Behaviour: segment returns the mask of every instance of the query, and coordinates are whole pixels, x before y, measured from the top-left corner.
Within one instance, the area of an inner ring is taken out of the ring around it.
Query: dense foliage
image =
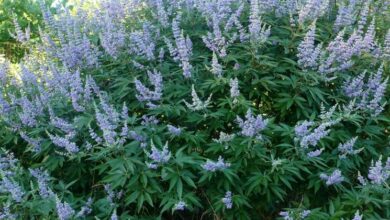
[[[41,0],[40,5],[44,26],[39,31],[39,43],[29,40],[28,32],[16,24],[14,36],[30,51],[17,67],[4,60],[0,66],[0,139],[2,143],[0,161],[0,219],[156,219],[355,219],[390,219],[390,153],[389,142],[390,115],[386,93],[390,68],[390,2],[386,0],[350,0],[338,1],[318,0],[112,0],[92,1],[84,0],[72,8],[60,5],[52,10]]]

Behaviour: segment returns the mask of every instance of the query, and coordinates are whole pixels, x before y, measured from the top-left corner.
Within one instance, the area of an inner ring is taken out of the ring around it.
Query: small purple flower
[[[309,134],[310,130],[309,132],[309,127],[313,126],[314,124],[314,122],[310,121],[304,121],[296,125],[294,129],[295,133],[298,138],[301,138]]]
[[[301,218],[303,219],[307,217],[311,214],[311,210],[304,210],[301,214]]]
[[[358,137],[354,137],[343,144],[339,144],[338,149],[341,154],[340,157],[345,157],[347,155],[353,155],[358,153],[362,150],[354,150],[353,148],[356,142]]]
[[[231,191],[227,191],[224,198],[222,198],[222,202],[224,203],[226,208],[229,209],[231,209],[233,205],[232,199],[232,195]]]
[[[250,9],[249,26],[249,30],[251,42],[255,43],[256,44],[265,42],[268,38],[270,34],[270,26],[268,26],[262,22],[260,14],[259,5],[259,0],[251,0],[250,3]]]
[[[384,167],[380,158],[379,160],[372,164],[372,165],[369,169],[368,175],[368,179],[370,179],[372,184],[383,184],[389,178],[390,174],[389,170],[385,167]]]
[[[173,48],[172,44],[166,39],[165,41],[170,49],[171,56],[172,55],[173,55],[173,59],[181,62],[180,66],[182,67],[184,77],[187,78],[191,77],[191,74],[192,66],[189,61],[190,61],[190,57],[192,54],[192,43],[189,38],[190,37],[185,38],[183,33],[180,29],[179,25],[179,21],[176,17],[172,22],[172,30],[177,48]]]
[[[318,149],[314,151],[312,151],[308,153],[307,152],[307,156],[311,158],[320,156],[322,153],[324,149],[325,148],[320,148],[322,149]]]
[[[229,86],[230,84],[230,97],[233,98],[237,98],[240,94],[238,80],[237,78],[233,78],[235,79],[230,79]]]
[[[167,126],[169,133],[173,135],[174,136],[179,136],[181,134],[182,130],[180,127],[176,127],[172,125],[167,125]]]
[[[278,214],[282,217],[283,217],[284,220],[294,220],[294,218],[290,216],[291,214],[291,213],[286,211],[282,211]]]
[[[162,83],[162,77],[161,73],[156,70],[152,71],[154,72],[148,71],[147,72],[149,80],[155,89],[153,90],[148,89],[144,84],[142,84],[139,80],[135,80],[135,84],[138,94],[136,94],[137,99],[141,102],[145,101],[149,103],[153,101],[158,101],[161,99],[163,86]]]
[[[213,52],[212,60],[211,71],[216,77],[221,78],[222,76],[222,70],[223,72],[221,64],[218,63],[218,59],[216,54],[214,53]]]
[[[231,164],[229,163],[225,163],[223,158],[221,157],[223,156],[219,156],[217,163],[210,160],[206,160],[208,161],[206,163],[202,165],[202,168],[207,171],[213,172],[221,170],[223,170],[230,167]]]
[[[156,125],[160,122],[159,121],[156,117],[157,116],[150,116],[144,115],[143,114],[142,119],[141,125],[146,126],[151,126]]]
[[[110,218],[110,220],[118,220],[118,218],[116,210],[115,209]]]
[[[163,164],[168,162],[171,157],[171,153],[168,148],[168,143],[165,144],[162,150],[158,150],[155,146],[153,142],[151,142],[151,144],[152,148],[150,153],[147,153],[148,157],[152,160],[152,162],[147,164],[149,168],[154,169],[156,169],[157,168],[159,164]]]
[[[33,147],[33,152],[38,153],[41,151],[41,145],[42,139],[39,138],[37,139],[32,138],[28,136],[23,132],[21,132],[20,135],[23,140],[24,140]]]
[[[29,169],[31,175],[36,178],[38,183],[39,193],[42,198],[47,198],[53,195],[55,195],[54,194],[48,185],[49,180],[49,176],[48,172],[41,169]]]
[[[92,212],[92,208],[91,207],[93,202],[92,198],[89,198],[84,206],[82,206],[81,210],[77,213],[76,218],[85,217],[91,213]]]
[[[344,182],[344,177],[343,177],[341,172],[339,169],[335,169],[332,174],[329,176],[326,174],[322,173],[320,176],[321,179],[326,181],[326,185],[328,186],[341,183],[343,180]]]
[[[315,36],[316,24],[314,21],[313,23],[310,27],[309,31],[306,34],[303,41],[299,44],[297,58],[298,56],[298,64],[304,69],[314,69],[318,67],[318,61],[322,47],[322,44],[315,46]]]
[[[180,202],[176,203],[173,209],[175,210],[182,211],[186,208],[186,203],[183,201],[178,201]]]
[[[236,120],[238,124],[241,129],[241,134],[244,136],[249,137],[253,137],[263,130],[264,130],[268,122],[268,120],[267,119],[263,119],[261,115],[257,115],[255,118],[249,108],[245,116],[245,120],[241,119],[238,115]]]
[[[55,145],[59,147],[63,148],[69,153],[73,154],[78,152],[79,150],[79,149],[74,142],[72,142],[66,138],[57,136],[52,136],[54,135],[49,134],[49,137],[53,143]]]
[[[240,68],[240,64],[236,62],[233,68],[235,70],[239,70]]]
[[[300,143],[300,144],[303,148],[307,148],[310,146],[316,146],[320,140],[328,135],[330,131],[330,130],[326,128],[328,127],[327,124],[323,123],[313,130],[312,132],[301,138]]]
[[[9,177],[5,176],[4,175],[0,183],[0,192],[8,192],[10,193],[12,198],[15,202],[20,203],[22,200],[25,193],[24,193],[22,189],[16,182],[12,181]]]
[[[363,216],[362,214],[361,216],[358,209],[355,213],[355,214],[352,220],[362,220]]]
[[[58,216],[60,220],[66,220],[71,219],[75,212],[69,204],[65,202],[62,203],[58,198],[57,196],[56,198],[56,207]]]

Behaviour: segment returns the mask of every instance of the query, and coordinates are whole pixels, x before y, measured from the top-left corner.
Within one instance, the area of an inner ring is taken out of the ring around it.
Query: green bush
[[[39,33],[39,43],[29,41],[24,29],[16,30],[16,38],[31,51],[16,67],[5,61],[0,65],[0,136],[2,143],[0,162],[0,218],[9,219],[257,219],[390,219],[390,205],[389,112],[386,94],[390,64],[389,1],[339,1],[336,5],[326,0],[290,1],[244,0],[150,0],[141,1],[103,0],[79,2],[72,7],[61,7],[51,10],[41,1],[40,6],[45,25]]]

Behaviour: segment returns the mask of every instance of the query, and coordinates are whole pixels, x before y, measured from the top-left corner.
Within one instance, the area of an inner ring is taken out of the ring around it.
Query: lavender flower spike
[[[218,160],[219,161],[215,162],[209,160],[208,159],[206,163],[202,165],[202,168],[207,171],[213,172],[226,169],[226,168],[230,167],[231,164],[229,163],[225,163],[223,158],[221,157],[223,156],[219,156]]]
[[[354,150],[353,148],[356,142],[358,137],[355,137],[351,139],[347,141],[347,142],[343,144],[339,144],[338,149],[342,154],[340,156],[340,158],[345,158],[346,155],[354,155],[358,153],[362,150],[363,150],[362,148],[358,150]]]
[[[184,101],[186,105],[190,110],[195,111],[206,109],[210,103],[210,102],[212,95],[212,94],[210,95],[206,101],[201,101],[197,94],[195,90],[194,85],[192,85],[192,93],[191,91],[192,99],[192,104],[190,104],[185,101]]]
[[[147,153],[149,158],[152,159],[152,162],[147,164],[149,168],[154,169],[156,169],[159,164],[163,164],[168,162],[171,157],[171,153],[168,148],[168,142],[164,145],[163,150],[159,150],[157,149],[152,140],[151,145],[152,147],[151,152],[152,153]]]
[[[224,203],[226,208],[229,209],[231,209],[233,205],[232,199],[232,195],[231,191],[227,191],[224,198],[222,198],[222,202]]]
[[[67,152],[72,153],[70,154],[76,153],[80,150],[79,149],[74,142],[69,141],[67,138],[65,138],[57,136],[52,136],[54,135],[49,134],[49,137],[53,143],[54,144],[59,147],[64,148]]]
[[[60,220],[66,220],[71,219],[75,212],[69,204],[65,202],[63,204],[56,196],[56,207],[58,216]]]
[[[170,133],[174,136],[179,136],[181,134],[182,130],[180,127],[176,127],[172,125],[167,125],[167,126],[169,133]]]
[[[173,209],[176,210],[177,210],[181,211],[185,209],[186,205],[187,204],[183,201],[178,201],[180,202],[176,203]]]
[[[382,165],[382,160],[381,162],[382,157],[380,157],[375,163],[374,165],[374,162],[370,168],[369,167],[368,177],[371,181],[371,183],[376,184],[382,184],[387,181],[390,175],[390,169]]]
[[[328,185],[328,186],[341,183],[343,180],[344,182],[344,177],[342,175],[341,171],[338,169],[337,169],[329,176],[326,174],[321,174],[320,177],[321,179],[326,181],[326,185]]]
[[[304,69],[314,69],[318,67],[318,60],[322,48],[322,44],[317,45],[317,48],[315,45],[315,38],[316,22],[314,21],[311,25],[309,30],[306,34],[303,41],[299,44],[297,58],[298,56],[298,64]]]
[[[355,214],[352,220],[362,220],[363,216],[361,213],[361,216],[358,209],[355,213]]]
[[[48,172],[41,169],[29,169],[31,175],[35,177],[37,180],[39,189],[39,193],[42,198],[47,198],[53,195],[55,195],[54,194],[50,188],[48,186],[49,179],[49,175]]]
[[[145,101],[151,104],[152,101],[158,101],[161,99],[163,87],[162,81],[162,77],[161,73],[156,70],[152,71],[154,72],[148,71],[147,72],[149,80],[153,86],[155,90],[151,90],[148,88],[138,80],[136,78],[135,83],[136,89],[138,93],[137,95],[136,93],[136,97],[140,102]]]
[[[216,54],[214,53],[213,52],[212,60],[211,71],[213,74],[219,78],[223,77],[222,76],[222,66],[218,63],[218,59]]]
[[[263,130],[264,130],[268,122],[268,120],[267,119],[263,119],[261,115],[257,115],[256,117],[253,116],[251,111],[249,108],[245,116],[245,120],[241,119],[238,115],[236,120],[238,124],[241,129],[241,134],[244,136],[249,137],[253,137]]]
[[[238,80],[237,78],[233,78],[235,79],[230,79],[229,83],[230,87],[230,97],[235,99],[236,98],[240,95]]]
[[[5,175],[0,183],[0,192],[8,192],[10,193],[13,200],[18,203],[21,202],[24,195],[25,194],[20,186],[16,183],[7,177]]]

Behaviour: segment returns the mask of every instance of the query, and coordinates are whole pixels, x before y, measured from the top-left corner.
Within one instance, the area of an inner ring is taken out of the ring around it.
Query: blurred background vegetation
[[[5,57],[9,59],[11,62],[16,63],[21,59],[26,52],[28,48],[26,48],[14,39],[11,34],[14,33],[14,25],[13,21],[14,15],[17,19],[17,21],[23,30],[29,26],[31,33],[31,38],[33,41],[38,39],[38,31],[43,22],[42,17],[39,6],[39,0],[0,0],[0,54]],[[65,3],[67,1],[45,0],[47,5],[51,4],[55,4],[57,2],[61,2]]]

